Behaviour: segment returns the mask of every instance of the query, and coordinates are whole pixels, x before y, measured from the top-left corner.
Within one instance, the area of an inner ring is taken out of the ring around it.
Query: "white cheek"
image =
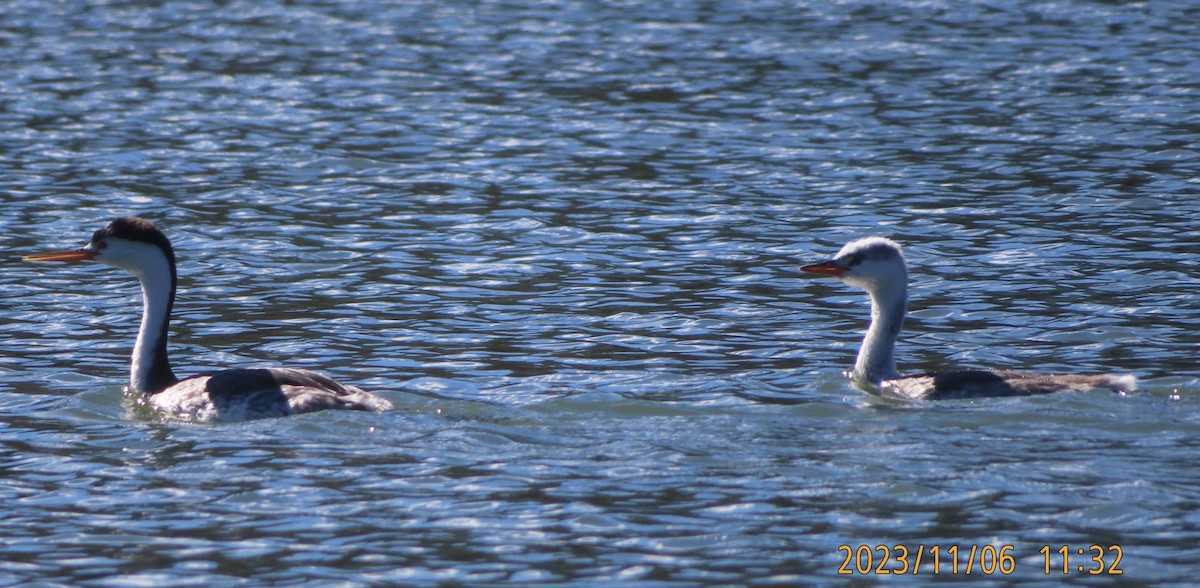
[[[120,269],[138,275],[147,267],[162,257],[162,253],[155,247],[149,244],[114,240],[107,242],[107,246],[103,248],[97,248],[97,256],[95,260],[106,265]]]

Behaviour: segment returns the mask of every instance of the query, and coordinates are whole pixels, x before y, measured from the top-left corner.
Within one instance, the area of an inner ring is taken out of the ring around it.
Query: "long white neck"
[[[903,323],[906,311],[906,289],[902,287],[897,289],[878,288],[870,291],[871,301],[871,323],[862,344],[855,364],[854,377],[877,386],[883,380],[899,377],[894,355],[895,344]]]
[[[170,367],[167,351],[167,328],[173,303],[175,285],[173,269],[165,257],[158,257],[135,273],[141,283],[143,298],[143,314],[131,361],[130,391],[137,394],[155,393],[177,381]]]

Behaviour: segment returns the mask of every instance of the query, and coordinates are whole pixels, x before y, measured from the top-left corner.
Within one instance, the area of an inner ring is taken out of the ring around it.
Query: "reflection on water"
[[[180,287],[171,340],[179,372],[279,364],[317,369],[384,394],[399,407],[391,414],[327,414],[209,428],[138,421],[119,398],[140,308],[135,281],[106,267],[10,265],[0,279],[7,296],[0,323],[0,528],[9,562],[0,583],[127,584],[339,583],[786,583],[837,576],[839,545],[1014,545],[1017,579],[1046,580],[1040,546],[1123,545],[1125,579],[1157,584],[1188,581],[1195,554],[1195,468],[1198,302],[1195,110],[1196,14],[1172,5],[919,3],[708,4],[186,3],[116,5],[12,3],[0,52],[10,74],[0,85],[0,211],[13,255],[78,244],[115,215],[144,214],[162,222],[179,252]],[[844,381],[868,317],[861,293],[799,275],[797,269],[868,233],[901,240],[911,263],[910,313],[898,352],[902,371],[958,366],[1137,373],[1144,390],[913,406],[866,397]]]

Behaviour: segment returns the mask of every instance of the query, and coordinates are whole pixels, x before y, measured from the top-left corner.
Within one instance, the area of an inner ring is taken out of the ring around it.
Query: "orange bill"
[[[66,262],[90,260],[95,259],[96,253],[85,249],[78,250],[58,251],[33,254],[24,256],[22,260],[37,262],[55,262],[53,261]]]
[[[838,265],[833,261],[829,261],[801,267],[801,271],[818,275],[835,276],[839,276],[846,272],[844,268]]]

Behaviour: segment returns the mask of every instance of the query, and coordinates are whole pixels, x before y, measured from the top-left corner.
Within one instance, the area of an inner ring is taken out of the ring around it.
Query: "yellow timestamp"
[[[1100,544],[1093,544],[1085,548],[1080,547],[1076,548],[1066,545],[1062,545],[1055,549],[1048,545],[1042,546],[1039,552],[1044,556],[1044,574],[1054,573],[1069,574],[1073,572],[1086,573],[1093,575],[1121,575],[1125,572],[1119,567],[1123,556],[1123,549],[1118,545],[1113,544],[1106,547]],[[1081,557],[1085,563],[1078,563],[1080,559],[1072,559],[1073,555]],[[1056,557],[1062,558],[1060,567]]]
[[[992,545],[973,545],[967,548],[956,545],[947,546],[918,544],[915,549],[899,544],[890,546],[881,544],[873,547],[866,545],[853,546],[841,545],[837,548],[845,557],[837,573],[843,575],[854,574],[895,575],[914,574],[965,574],[980,573],[986,575],[998,573],[1005,575],[1011,574],[1016,570],[1015,547],[1011,545],[996,546]]]
[[[1012,544],[963,546],[883,544],[873,546],[865,545],[841,545],[837,548],[843,560],[837,571],[838,575],[901,575],[910,574],[993,575],[1011,575],[1017,570],[1016,548]],[[1094,544],[1084,548],[1043,545],[1038,552],[1043,555],[1043,572],[1048,575],[1054,573],[1068,574],[1075,571],[1095,575],[1120,575],[1124,573],[1119,566],[1124,552],[1119,545]],[[1087,564],[1081,564],[1078,557],[1086,557]]]

